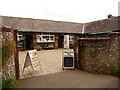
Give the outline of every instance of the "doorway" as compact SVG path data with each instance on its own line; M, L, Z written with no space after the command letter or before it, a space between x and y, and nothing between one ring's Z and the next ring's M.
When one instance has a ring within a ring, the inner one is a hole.
M58 34L58 48L63 48L64 46L64 35L60 34Z
M33 33L24 33L25 39L25 46L26 50L32 50L33 48Z

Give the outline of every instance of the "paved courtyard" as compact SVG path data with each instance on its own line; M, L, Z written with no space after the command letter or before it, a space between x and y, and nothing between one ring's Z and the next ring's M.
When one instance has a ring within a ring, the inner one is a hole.
M17 81L16 87L15 88L118 88L118 79L114 77L105 75L101 75L93 74L79 70L75 69L76 70L66 70L62 72L54 73L43 75L41 75L39 76L26 79L24 79ZM105 90L107 89L102 89ZM111 89L113 90L115 89Z
M20 73L20 79L32 77L42 75L54 73L60 72L64 71L62 69L62 55L63 51L73 51L73 49L53 49L51 50L46 50L38 51L38 59L40 63L40 67L36 68L35 67L35 71L32 70L31 66L28 67L24 69L24 73L23 71L23 67L24 65L27 52L28 51L19 51L19 59Z
M36 68L34 72L31 68L32 67L25 68L25 70L23 74L22 74L24 62L25 62L26 53L28 52L24 51L20 51L19 53L20 67L20 77L21 79L17 81L15 88L118 88L118 78L116 78L112 76L103 75L95 74L90 73L75 69L76 70L62 70L62 52L65 51L72 51L72 49L55 49L51 50L43 50L38 52L38 57L40 62L41 68ZM35 76L37 77L34 77Z

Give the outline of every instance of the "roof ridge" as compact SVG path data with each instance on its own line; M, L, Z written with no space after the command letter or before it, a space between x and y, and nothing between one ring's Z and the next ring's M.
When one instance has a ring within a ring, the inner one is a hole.
M86 23L83 24L89 24L101 21L108 20L120 17L118 16L112 16L114 17L103 19L94 21Z

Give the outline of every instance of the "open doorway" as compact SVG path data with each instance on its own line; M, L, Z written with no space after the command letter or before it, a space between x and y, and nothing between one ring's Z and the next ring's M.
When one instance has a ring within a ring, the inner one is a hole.
M64 46L64 35L60 34L58 36L58 48L63 48Z
M32 50L33 48L33 33L24 33L25 39L25 46L26 50Z

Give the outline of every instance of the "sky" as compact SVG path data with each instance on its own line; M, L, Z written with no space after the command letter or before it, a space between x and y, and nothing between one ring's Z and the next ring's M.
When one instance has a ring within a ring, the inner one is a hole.
M22 17L26 18L43 19L51 20L62 21L72 22L85 23L94 21L102 19L106 19L108 14L112 14L114 16L118 16L118 4L119 0L0 0L0 15L5 16Z

